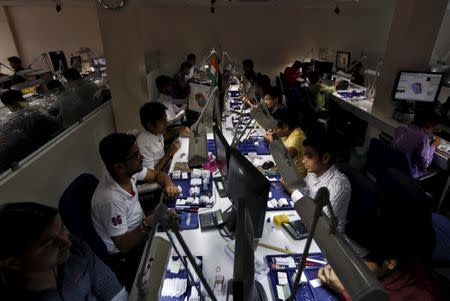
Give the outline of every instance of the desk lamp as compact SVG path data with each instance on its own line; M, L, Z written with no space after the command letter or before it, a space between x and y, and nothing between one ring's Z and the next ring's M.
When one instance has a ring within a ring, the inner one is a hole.
M381 287L377 279L351 247L343 235L336 230L337 222L333 212L331 204L329 200L329 192L327 188L323 187L318 190L315 200L305 196L295 203L295 209L308 229L309 233L297 275L293 285L293 289L288 300L295 300L296 293L300 283L301 276L313 237L316 242L329 263L341 281L350 296L352 300L369 301L379 301L390 300L387 294ZM322 213L322 207L327 206L330 214L330 218Z
M141 260L140 264L130 296L129 301L144 300L159 300L158 296L161 288L162 281L168 262L170 258L171 244L188 273L188 278L192 284L196 285L192 274L189 269L186 261L178 249L169 231L173 232L180 245L198 276L202 284L209 296L211 300L216 301L217 300L212 290L196 261L194 257L190 251L179 230L178 218L174 214L170 214L166 205L162 202L163 196L161 196L161 201L155 209L153 215L155 219L155 223L149 235ZM170 244L165 240L159 237L155 238L156 230L160 224L170 241ZM200 296L200 300L204 300L201 288L196 286ZM156 297L155 299L147 299L144 297ZM157 258L159 260L152 260Z
M214 108L214 103L218 101L218 87L216 86L210 93L207 102L204 107L197 122L192 126L191 131L189 138L189 153L188 164L190 168L199 166L208 161L208 154L206 136L206 127L212 127L213 122Z
M298 190L305 195L309 194L308 188L306 182L300 174L296 165L292 159L283 143L277 134L273 134L273 140L270 144L270 150L275 162L277 166L278 173L282 176L287 186Z

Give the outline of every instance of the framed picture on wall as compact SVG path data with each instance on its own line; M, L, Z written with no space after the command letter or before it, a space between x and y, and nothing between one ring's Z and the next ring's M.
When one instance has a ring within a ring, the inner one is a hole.
M336 54L336 69L339 70L344 70L348 68L350 64L350 52L337 51Z

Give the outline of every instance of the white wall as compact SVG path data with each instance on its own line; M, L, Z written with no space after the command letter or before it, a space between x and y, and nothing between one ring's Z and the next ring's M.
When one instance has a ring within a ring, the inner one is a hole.
M436 43L434 48L433 55L433 59L432 63L434 63L438 60L443 58L446 54L446 53L450 51L450 9L447 9L446 13L442 22L441 26ZM449 57L445 63L450 64L450 57Z
M102 175L104 167L98 152L98 145L101 139L108 134L115 131L115 126L111 103L109 101L95 113L72 132L56 143L50 146L37 156L33 158L22 167L8 176L0 182L0 203L34 201L46 204L52 206L57 206L60 197L69 184L78 176L83 173L91 173L98 177Z
M148 100L148 93L146 77L147 66L146 65L144 48L142 42L142 36L145 32L145 28L141 25L138 12L140 8L135 0L131 0L122 10L112 10L103 8L100 4L97 4L97 9L108 68L108 79L113 97L112 101L116 119L117 129L122 132L139 127L139 107Z
M8 10L3 7L0 7L0 62L8 67L9 65L7 58L11 56L17 55L17 49L16 49L13 37L11 33L10 27L8 22L7 13ZM12 74L12 72L4 67L0 68L1 73L8 74Z
M208 7L183 8L176 7L147 8L140 10L146 50L161 50L161 72L173 74L189 52L197 53L198 60L207 54L212 47L218 48L223 47L228 50L239 64L245 58L253 58L256 70L273 77L296 59L303 58L310 49L314 47L316 58L319 53L319 48L324 47L329 49L329 60L334 61L336 50L351 51L354 59L359 58L362 52L369 56L368 63L372 67L384 53L394 8L388 5L380 8L356 8L350 7L342 8L339 16L334 14L333 9L264 7L218 7L215 14L211 14Z
M25 66L31 63L42 52L58 50L63 50L68 58L70 53L81 47L89 47L99 56L103 56L103 48L96 10L94 6L79 7L63 6L62 12L56 13L54 5L50 6L10 6L9 10L18 51L24 62ZM40 59L33 67L39 68L40 64Z

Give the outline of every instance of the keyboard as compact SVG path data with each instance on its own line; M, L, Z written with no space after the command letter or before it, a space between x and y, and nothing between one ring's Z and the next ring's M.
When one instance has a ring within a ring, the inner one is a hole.
M283 229L285 229L288 234L295 240L301 240L307 238L308 234L308 231L304 223L300 220L290 222L282 224Z
M200 227L202 231L211 229L216 228L222 224L223 220L222 212L220 209L212 212L202 213L198 215L199 219Z

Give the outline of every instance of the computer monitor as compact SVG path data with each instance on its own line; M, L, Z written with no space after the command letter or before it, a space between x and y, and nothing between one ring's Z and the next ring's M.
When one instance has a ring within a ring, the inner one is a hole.
M63 51L50 51L52 52L48 52L49 57L54 71L59 71L59 70L63 71L68 69L68 66L67 61L65 55Z
M94 58L91 60L92 66L98 68L106 66L106 62L105 58L101 57L97 57L99 58Z
M247 210L249 210L253 226L255 237L258 238L262 237L267 203L270 187L270 183L262 173L243 155L236 149L231 149L228 168L227 191L229 198L233 202L231 215L226 220L225 225L229 231L233 232L235 227L236 212L239 202L245 202Z
M319 60L313 60L312 63L313 63L315 67L314 66L315 71L319 73L320 74L331 74L333 70L333 63L331 62Z
M400 71L393 89L393 99L397 101L416 102L426 102L431 103L435 102L439 95L443 74L441 73L422 72L412 71Z
M228 297L232 294L234 300L262 301L267 300L267 296L262 285L257 281L255 281L255 265L254 252L256 244L252 219L251 210L248 205L248 202L241 199L238 204L237 217L234 264L233 277L228 284L229 290Z
M227 141L223 135L220 131L218 127L214 126L213 129L214 138L216 153L216 165L221 175L222 180L226 187L228 171L228 167L230 155L230 147Z

